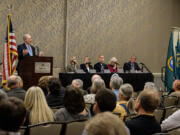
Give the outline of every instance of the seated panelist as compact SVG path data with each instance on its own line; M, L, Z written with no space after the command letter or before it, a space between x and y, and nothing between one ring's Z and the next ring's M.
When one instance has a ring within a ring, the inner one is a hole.
M94 70L95 68L96 72L102 72L103 73L105 69L108 69L107 65L104 63L104 55L100 55L99 58L99 62L94 65Z
M79 68L76 57L74 55L70 60L70 64L67 66L66 71L67 72L77 72L75 71Z
M85 73L86 71L86 73L90 71L90 69L94 69L93 68L91 64L90 59L89 57L85 57L84 62L84 63L80 65L80 69L82 69Z
M139 67L137 62L136 64L136 57L135 56L131 56L131 58L129 62L124 63L123 70L124 68L124 72L126 72L129 71L127 72L134 71L141 71L140 67Z
M116 61L118 61L116 57L112 57L110 60L108 65L107 65L109 70L110 70L111 73L115 73L118 72L118 67L117 69L118 62Z

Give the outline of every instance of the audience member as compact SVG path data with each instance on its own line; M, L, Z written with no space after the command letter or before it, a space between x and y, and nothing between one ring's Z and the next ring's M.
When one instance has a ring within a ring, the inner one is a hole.
M96 72L102 72L103 73L105 69L108 69L107 65L104 63L104 55L100 55L99 58L99 62L94 65L94 70L95 68Z
M88 108L85 108L85 104L82 93L81 92L79 89L72 86L68 86L65 92L64 101L64 108L59 109L55 114L55 117L56 121L60 121L63 122L68 121L72 121L82 119L89 119L87 118L91 117L90 110L89 112Z
M110 79L110 87L111 89L115 94L118 102L119 100L119 95L118 92L119 94L119 89L123 83L123 79L121 77L120 78L118 74L113 74Z
M79 89L83 95L89 94L86 92L88 91L83 90L83 81L80 79L74 79L72 82L72 86L77 87L75 88L79 88Z
M151 89L158 90L154 82L146 82L144 86L144 89Z
M48 83L48 87L49 93L46 97L47 102L50 107L62 106L63 102L63 99L65 91L64 89L61 89L61 83L59 79L54 77L53 77L49 79Z
M158 123L153 115L154 110L159 106L160 102L160 100L158 92L156 90L146 89L141 92L138 97L135 104L135 110L137 111L138 115L138 116L126 122L126 124L130 131L131 135L152 135L152 134L161 132L161 128L159 123Z
M85 103L87 103L94 104L95 100L95 96L97 92L98 91L106 88L104 81L105 80L99 79L95 79L93 82L91 89L90 88L91 94L88 94L84 96Z
M83 135L128 135L127 129L126 128L123 122L117 117L119 116L116 116L109 112L102 112L104 113L100 113L95 116L89 120L88 121L85 126L85 130Z
M42 89L45 95L46 97L48 93L48 83L49 79L53 76L43 76L39 79L38 84L38 86Z
M108 65L107 65L109 70L110 70L111 73L115 73L119 71L118 70L117 65L118 65L117 58L116 57L112 57L110 60Z
M48 105L44 94L41 88L40 87L32 86L34 87L30 87L27 91L25 96L25 100L24 103L26 108L28 112L28 114L27 118L26 123L25 125L32 124L36 124L44 122L54 121L54 115L51 109Z
M91 81L93 85L94 80L97 79L102 79L100 75L95 74L91 77Z
M22 88L23 88L23 81L21 77L19 76L17 76L17 79L19 83L19 87Z
M10 76L7 80L7 85L9 89L10 87L10 91L7 92L7 95L10 97L16 97L24 101L24 99L26 91L20 87L22 86L22 85L20 80L17 78L20 78L15 75Z
M103 90L98 91L95 97L95 103L93 109L93 110L95 114L103 112L108 111L112 112L116 106L116 96L111 90L107 89L103 89Z
M17 131L21 128L20 127L24 122L26 114L26 109L25 109L23 101L15 97L10 97L5 99L0 102L0 131L4 133L6 132L6 134L4 135L14 135L21 134Z
M66 71L67 72L76 72L77 70L78 68L79 70L79 67L77 63L77 60L75 56L73 56L70 61L70 65L67 66Z
M175 112L166 119L163 121L162 120L161 128L162 132L164 132L177 127L180 127L180 110L178 110Z
M82 64L80 65L80 69L82 69L85 73L86 71L86 73L90 71L90 69L94 69L93 68L91 64L90 59L89 57L85 57L84 64Z
M175 96L180 97L180 80L175 80L173 83L172 89L173 87L174 92L171 93L170 96Z
M124 117L134 112L133 104L133 100L131 99L133 92L134 91L132 86L131 85L126 83L127 84L124 84L120 87L119 92L119 99L121 100L116 103L116 107L113 112L116 113L122 114L120 115L122 120L124 120Z
M125 73L126 72L129 71L127 72L134 71L140 71L140 68L136 62L136 57L135 56L131 56L131 57L130 61L125 63L123 67Z
M6 99L8 97L6 93L1 89L0 90L0 103L1 101L1 100Z

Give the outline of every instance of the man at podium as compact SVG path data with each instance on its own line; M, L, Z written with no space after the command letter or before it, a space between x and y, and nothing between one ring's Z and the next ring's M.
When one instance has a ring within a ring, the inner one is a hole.
M20 45L19 44L17 48L18 50L18 57L19 63L24 57L29 56L35 56L35 49L31 44L32 41L31 36L30 34L24 34L23 38L24 42L24 43Z

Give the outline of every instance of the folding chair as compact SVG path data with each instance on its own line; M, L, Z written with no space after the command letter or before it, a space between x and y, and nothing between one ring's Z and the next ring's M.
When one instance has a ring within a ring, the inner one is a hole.
M82 135L82 133L84 129L85 124L87 120L82 120L78 121L74 121L67 124L66 129L65 135Z
M164 96L163 99L164 97L163 102L164 107L173 106L175 106L177 103L178 97L172 96Z
M165 110L165 116L164 114L165 118L164 116L165 119L171 115L176 111L178 111L176 110L180 109L175 106L168 106L170 107L166 107Z
M158 108L154 111L153 115L154 114L156 120L160 123L161 123L163 118L164 112L164 108Z
M62 124L64 123L54 122L44 122L46 123L42 123L33 125L29 125L28 127L30 131L30 135L60 135L62 127Z

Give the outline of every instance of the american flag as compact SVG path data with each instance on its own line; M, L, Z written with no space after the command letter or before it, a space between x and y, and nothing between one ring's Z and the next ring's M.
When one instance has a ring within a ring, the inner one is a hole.
M12 16L8 15L8 23L7 32L5 40L4 48L3 52L3 56L2 73L3 73L2 84L5 84L8 77L14 74L16 70L16 63L18 56L16 43L15 34L13 30L11 19L11 17Z

